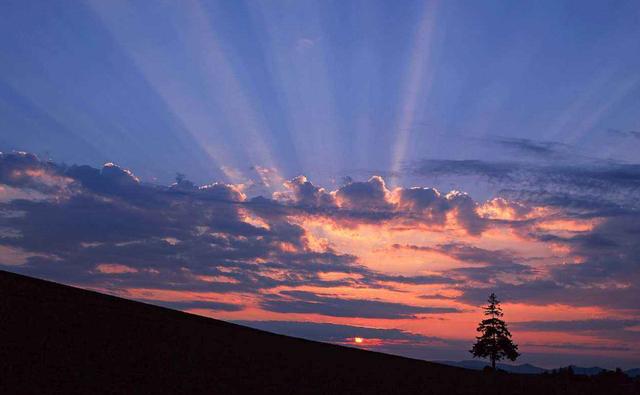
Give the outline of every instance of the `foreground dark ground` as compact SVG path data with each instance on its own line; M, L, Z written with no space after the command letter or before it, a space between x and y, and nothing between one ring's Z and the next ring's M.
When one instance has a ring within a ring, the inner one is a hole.
M0 271L0 394L89 393L205 393L216 394L253 393L326 393L514 394L640 394L639 382L626 383L615 378L553 377L507 374L490 374L405 358L276 335L232 324Z

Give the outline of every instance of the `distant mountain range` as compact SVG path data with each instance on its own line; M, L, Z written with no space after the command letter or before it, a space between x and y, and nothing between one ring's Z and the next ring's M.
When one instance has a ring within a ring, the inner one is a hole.
M630 369L624 372L629 376L632 377L640 377L640 368L633 368L635 369Z
M498 363L497 368L508 372L526 374L538 374L543 373L546 371L550 371L553 369L546 369L529 364L512 365L508 364ZM490 365L488 362L477 360L465 360L463 361L433 361L435 362L458 367L477 370L481 370ZM576 375L596 375L607 369L596 367L581 367L570 365ZM636 377L640 376L640 368L635 368L624 371L630 377Z

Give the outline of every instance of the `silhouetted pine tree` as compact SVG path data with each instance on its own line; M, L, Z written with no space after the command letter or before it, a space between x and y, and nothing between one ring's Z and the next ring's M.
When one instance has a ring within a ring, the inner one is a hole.
M503 314L500 306L500 302L494 293L489 296L488 305L484 309L484 315L490 317L481 321L477 329L482 335L476 337L477 340L470 351L474 357L485 358L489 358L493 369L495 370L496 362L504 358L515 361L520 354L517 351L518 347L511 339L511 334L507 328L506 324L501 318Z

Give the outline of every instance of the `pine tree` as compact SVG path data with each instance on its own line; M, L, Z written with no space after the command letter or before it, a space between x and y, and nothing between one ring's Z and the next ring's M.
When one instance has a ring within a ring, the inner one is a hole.
M474 358L490 358L493 370L495 370L496 362L504 358L514 361L519 357L518 347L511 339L511 334L507 328L506 324L501 318L503 314L499 301L494 293L489 296L488 305L484 309L484 315L490 317L480 322L477 331L482 334L476 337L477 340L470 351Z

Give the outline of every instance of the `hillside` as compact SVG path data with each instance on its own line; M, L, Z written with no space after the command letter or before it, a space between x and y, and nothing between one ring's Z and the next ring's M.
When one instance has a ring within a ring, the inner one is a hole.
M620 385L588 378L556 378L528 375L506 374L493 375L466 369L272 334L233 324L0 271L0 393L191 393L233 394L238 393L334 393L507 394L572 394L605 392L609 395L639 393L637 384Z

